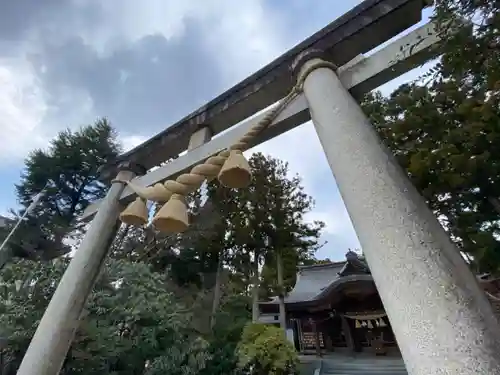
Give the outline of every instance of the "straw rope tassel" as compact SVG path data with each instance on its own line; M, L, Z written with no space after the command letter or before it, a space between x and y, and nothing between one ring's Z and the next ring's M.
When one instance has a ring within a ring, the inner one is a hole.
M242 152L248 149L254 139L272 123L275 119L296 97L301 92L303 83L309 73L318 68L327 67L331 69L337 69L334 64L319 60L316 64L311 64L307 70L303 71L298 79L297 83L286 97L257 124L250 129L241 139L227 149L222 151L216 155L208 158L204 163L194 166L189 173L180 174L175 180L168 180L163 185L159 184L149 187L141 187L136 185L132 182L128 182L128 186L143 200L150 200L158 202L167 202L157 214L153 220L153 225L162 231L169 232L178 232L187 228L187 213L180 213L181 206L180 201L185 206L184 200L187 195L199 189L205 180L209 181L216 178L233 151ZM170 223L172 219L171 215L173 206L175 206L174 211L182 217L174 218L175 224L171 225L165 222L158 226L159 220L163 218ZM167 228L172 228L172 231Z

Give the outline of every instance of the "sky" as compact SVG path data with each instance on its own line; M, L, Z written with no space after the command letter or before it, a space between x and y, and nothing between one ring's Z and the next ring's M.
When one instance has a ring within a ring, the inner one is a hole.
M244 0L119 0L23 0L11 1L1 0L0 5L0 129L2 136L0 151L0 214L17 205L13 185L19 181L24 159L33 148L44 148L58 132L67 128L75 129L106 116L117 130L125 149L130 149L169 126L265 65L361 2L357 0L330 1L326 0ZM289 162L291 173L301 175L307 193L315 199L315 208L308 216L308 220L322 220L327 224L321 239L328 243L317 252L317 257L341 260L349 249L360 249L359 243L312 125L308 123L253 149ZM380 88L386 95L404 82L414 79L424 71L424 67L406 74ZM424 10L424 21L428 19L431 10Z

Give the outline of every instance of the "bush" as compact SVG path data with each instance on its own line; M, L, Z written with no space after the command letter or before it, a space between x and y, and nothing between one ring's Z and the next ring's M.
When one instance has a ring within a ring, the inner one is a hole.
M250 299L244 296L230 295L225 300L216 316L216 323L212 331L212 335L209 339L210 344L209 351L211 359L207 362L205 368L197 375L234 375L239 374L238 361L236 350L237 344L240 342L244 328L248 323L251 318L250 310Z
M243 332L241 340L237 347L238 365L244 372L253 375L286 375L296 373L298 362L298 356L293 345L287 339L282 329L271 325L255 324L251 324L246 326Z

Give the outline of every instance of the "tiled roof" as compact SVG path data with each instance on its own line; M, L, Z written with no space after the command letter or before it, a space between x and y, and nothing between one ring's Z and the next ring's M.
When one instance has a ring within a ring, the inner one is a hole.
M335 263L305 267L301 267L298 272L296 284L294 288L285 298L285 303L290 303L313 300L324 290L329 287L332 283L340 277L338 273L342 270L346 262L338 262Z
M297 278L295 286L292 290L285 298L285 303L289 304L293 303L314 301L320 298L326 293L341 284L348 281L372 281L372 276L369 274L353 274L345 276L340 275L346 267L347 261L338 262L323 264L319 264L308 266L298 266ZM478 278L483 288L487 293L488 298L492 305L496 314L500 319L500 289L495 285L500 285L500 280L492 278L491 276L479 275ZM278 298L274 297L271 301L263 302L259 302L259 304L278 304ZM364 263L362 259L357 258L353 261L360 261ZM489 286L495 287L494 291L490 290Z
M300 266L298 270L296 283L294 288L285 298L285 303L293 303L313 301L320 298L326 292L347 281L367 280L372 281L371 275L364 274L345 276L340 276L339 273L344 270L347 263L346 261L332 263L320 264L309 266ZM274 304L278 303L278 298L274 297L271 301L265 302L260 302L260 304Z

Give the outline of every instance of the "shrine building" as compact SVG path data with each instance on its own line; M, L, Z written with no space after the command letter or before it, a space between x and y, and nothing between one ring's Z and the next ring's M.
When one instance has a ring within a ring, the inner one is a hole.
M299 267L295 286L285 298L287 325L287 336L300 353L321 355L330 352L358 353L365 352L375 355L389 355L400 356L397 343L383 305L369 269L363 258L349 250L344 261ZM262 323L279 325L279 310L278 297L259 303L260 315L258 320ZM500 306L500 283L488 275L478 277L478 280L494 305Z

